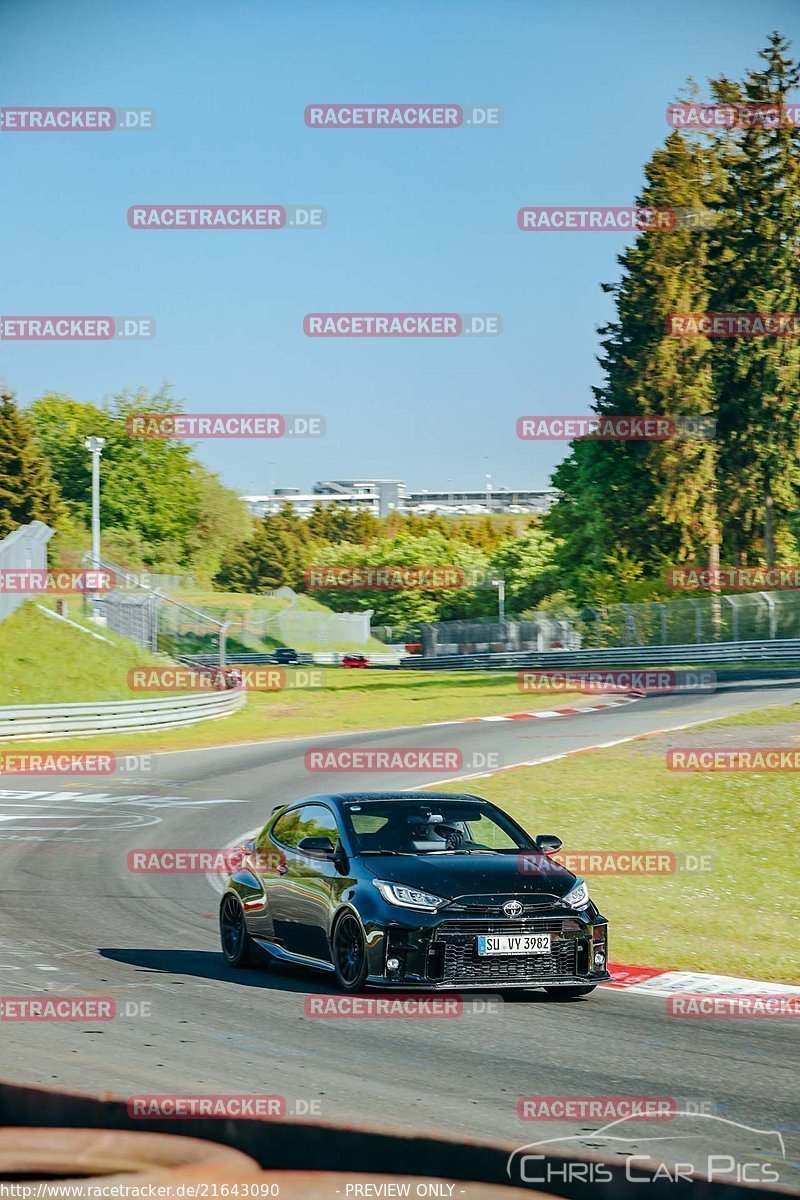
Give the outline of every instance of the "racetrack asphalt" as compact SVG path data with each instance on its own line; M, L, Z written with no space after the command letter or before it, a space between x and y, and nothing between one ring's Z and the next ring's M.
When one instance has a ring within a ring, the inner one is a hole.
M682 1107L705 1106L733 1123L783 1133L788 1161L780 1167L781 1184L800 1183L800 1141L796 1128L797 1024L789 1019L677 1020L666 1015L664 998L600 988L584 1001L556 1004L539 991L504 1000L475 994L459 1019L316 1019L305 1014L305 996L335 991L330 978L286 967L233 971L220 958L216 922L217 895L204 875L131 874L126 855L133 848L225 846L262 823L275 805L315 792L420 786L444 775L309 773L302 756L313 747L458 748L466 758L493 751L504 766L797 699L797 689L784 687L650 698L593 714L547 720L471 722L230 746L157 755L153 774L126 781L5 778L0 796L0 860L2 884L0 931L0 996L57 994L113 996L118 1006L150 1004L150 1016L122 1015L108 1023L0 1023L0 1079L127 1094L245 1093L286 1096L289 1112L317 1112L324 1121L525 1143L575 1137L566 1147L648 1152L647 1137L668 1135L675 1140L658 1145L665 1160L686 1162L710 1152L774 1160L774 1137L729 1125L683 1117L669 1122L635 1123L625 1143L594 1134L598 1121L525 1122L516 1115L520 1097L609 1096L671 1097ZM464 787L480 793L479 778Z

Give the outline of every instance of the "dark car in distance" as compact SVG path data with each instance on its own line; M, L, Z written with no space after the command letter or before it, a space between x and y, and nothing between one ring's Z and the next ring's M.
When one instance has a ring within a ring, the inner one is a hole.
M274 663L284 665L297 665L300 661L298 652L294 649L289 647L279 647L272 652L271 658Z
M587 884L553 859L562 842L553 835L530 836L513 818L485 799L469 794L399 792L314 795L276 809L257 838L245 843L236 869L227 880L220 906L220 933L224 958L234 968L274 959L334 974L341 989L354 993L368 986L413 990L543 988L553 997L572 1000L609 981L607 923L590 897Z

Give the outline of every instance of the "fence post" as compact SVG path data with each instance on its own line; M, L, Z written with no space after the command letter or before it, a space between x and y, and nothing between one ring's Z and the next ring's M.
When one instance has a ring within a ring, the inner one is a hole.
M739 631L738 608L733 598L724 595L721 599L725 600L731 605L732 615L732 642L739 642Z
M774 597L770 596L767 592L760 592L759 595L762 595L768 607L770 636L770 640L775 640L777 636L777 618L776 607Z

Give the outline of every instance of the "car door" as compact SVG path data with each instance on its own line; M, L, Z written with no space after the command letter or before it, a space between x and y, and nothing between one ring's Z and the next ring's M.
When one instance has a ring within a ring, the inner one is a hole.
M276 941L291 953L326 961L330 960L327 931L330 910L342 876L332 860L302 852L297 848L303 839L313 837L328 837L337 850L341 840L334 813L325 805L316 803L303 805L281 814L272 830L273 840L285 856L285 870L271 881L268 891L268 899Z

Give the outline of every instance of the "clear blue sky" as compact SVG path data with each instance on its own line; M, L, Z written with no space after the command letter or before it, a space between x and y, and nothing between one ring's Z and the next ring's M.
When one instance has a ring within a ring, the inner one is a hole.
M566 445L518 442L514 422L522 413L585 413L598 376L596 328L611 311L598 283L615 278L624 235L609 233L522 234L514 221L519 206L631 204L642 182L642 164L667 133L664 109L688 76L740 75L774 27L800 42L798 0L674 0L659 6L620 0L408 0L398 5L379 0L138 0L131 4L98 0L0 0L0 105L131 105L157 109L158 129L148 133L0 133L1 312L11 314L149 314L158 322L154 340L124 343L0 343L0 375L25 404L49 388L95 403L126 386L172 384L189 411L321 412L329 433L317 442L200 442L199 453L230 484L244 491L265 491L270 482L306 487L316 478L378 475L403 478L412 486L482 487L487 470L497 485L543 487ZM129 204L179 203L317 203L327 208L327 228L312 232L135 232L125 224ZM493 340L312 340L301 332L308 311L441 311L502 313L505 332ZM499 131L308 130L302 113L309 102L386 101L500 104L506 116Z

